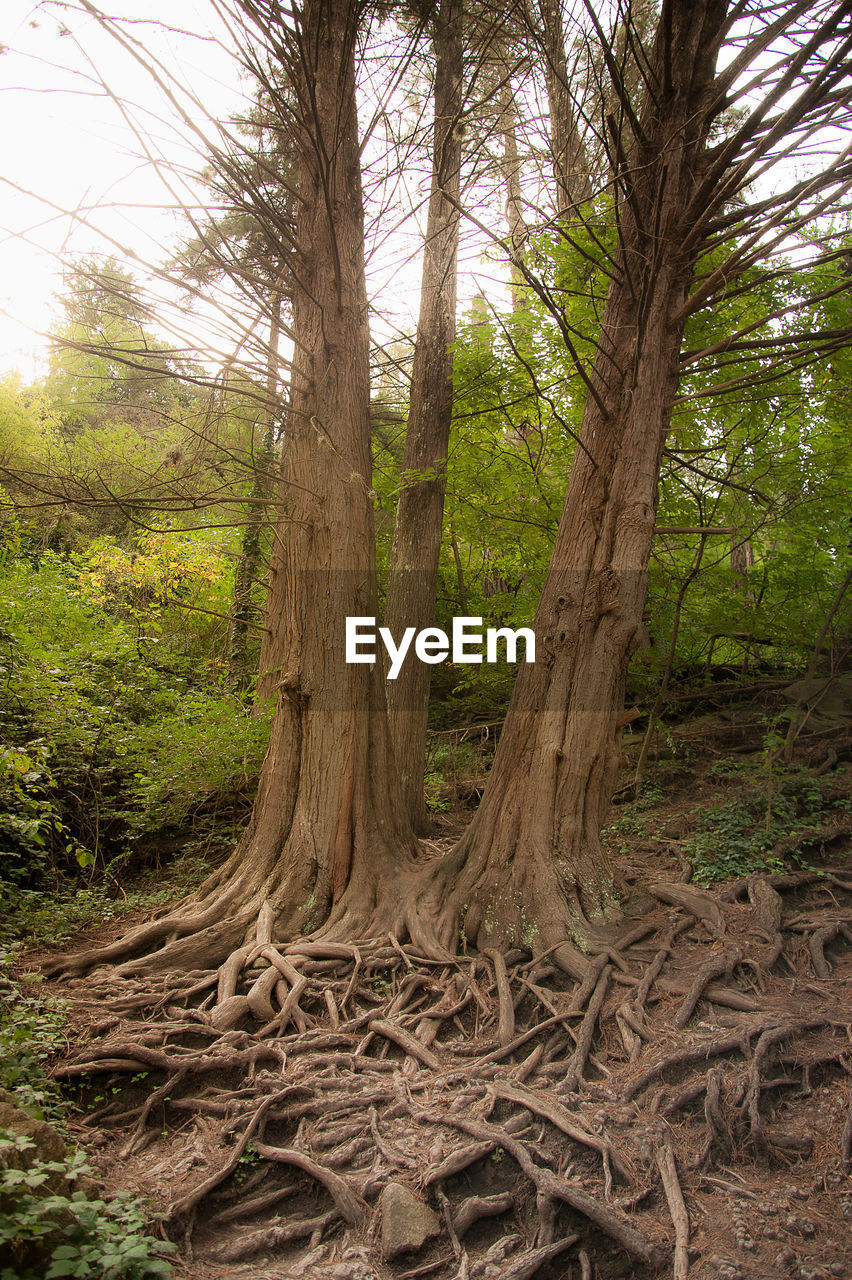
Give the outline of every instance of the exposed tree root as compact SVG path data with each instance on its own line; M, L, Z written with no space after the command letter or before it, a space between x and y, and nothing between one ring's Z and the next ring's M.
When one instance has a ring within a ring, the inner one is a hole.
M82 1054L56 1068L57 1077L87 1091L90 1079L107 1076L131 1094L95 1112L89 1123L128 1177L157 1199L169 1231L213 1263L301 1259L299 1274L317 1280L351 1261L353 1279L372 1274L364 1258L379 1257L377 1206L384 1187L400 1181L439 1210L443 1234L420 1253L384 1263L383 1275L499 1280L593 1274L597 1263L637 1277L688 1275L691 1250L719 1252L707 1223L709 1198L748 1168L818 1171L828 1196L852 1164L852 1114L846 1097L852 1064L852 1022L844 987L850 976L849 930L852 894L841 876L832 876L830 904L819 905L827 877L757 877L720 896L654 885L666 907L588 956L577 980L545 954L519 949L456 956L420 952L393 932L362 934L357 943L319 936L273 943L273 911L263 906L212 971L100 970L70 992L98 1017ZM795 975L772 970L779 951L778 935ZM798 895L794 911L784 912L788 892ZM804 1235L793 1243L805 1258Z
M674 1152L670 1134L666 1133L660 1141L656 1154L656 1158L675 1232L675 1238L673 1262L673 1280L686 1280L689 1264L688 1254L689 1232L689 1220L677 1172Z

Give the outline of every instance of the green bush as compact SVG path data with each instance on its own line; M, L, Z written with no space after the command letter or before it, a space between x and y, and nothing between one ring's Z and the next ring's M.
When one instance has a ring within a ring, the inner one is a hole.
M269 715L251 715L243 698L227 687L224 674L162 633L156 616L146 633L102 603L93 602L86 564L41 551L34 561L20 554L0 564L0 611L7 621L0 639L0 880L26 888L42 888L50 873L77 873L82 866L100 875L118 859L142 861L163 843L184 843L221 821L237 824L249 809L268 739Z
M77 847L56 806L54 797L55 783L48 763L49 749L42 740L34 740L25 749L0 744L0 879L16 883L25 883L40 875L50 862L51 851L60 846L69 854L75 854Z
M144 1280L148 1277L172 1275L172 1268L162 1257L175 1248L148 1235L142 1207L130 1196L107 1201L90 1196L92 1171L79 1150L62 1159L42 1159L31 1136L0 1127L0 1258L13 1260L13 1266L1 1266L0 1280L51 1280L55 1277L89 1277L107 1280ZM13 980L9 971L15 952L0 952L0 1084L15 1106L37 1120L46 1120L61 1134L68 1105L45 1072L45 1061L66 1044L67 1005L34 986L32 990ZM79 1184L89 1184L85 1192Z
M55 1280L60 1277L97 1278L101 1280L145 1280L149 1277L171 1276L173 1268L163 1257L177 1247L150 1236L139 1205L130 1197L118 1197L109 1201L88 1198L84 1191L73 1189L76 1182L92 1173L79 1151L69 1161L46 1161L32 1155L36 1145L24 1135L0 1129L0 1201L0 1251L15 1263L0 1270L0 1280ZM57 1184L65 1190L52 1190Z

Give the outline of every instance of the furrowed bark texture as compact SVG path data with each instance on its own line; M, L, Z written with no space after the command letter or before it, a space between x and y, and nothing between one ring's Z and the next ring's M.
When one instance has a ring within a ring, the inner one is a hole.
M364 239L354 73L357 5L328 0L307 0L300 43L298 274L293 300L296 341L282 472L285 507L279 533L283 555L280 629L283 637L278 705L251 825L237 857L261 898L274 906L278 932L307 931L332 919L345 920L344 931L356 933L369 922L381 886L393 875L413 841L400 803L387 726L383 684L379 667L345 663L345 617L377 613L370 434L369 342L364 264Z
M482 947L524 941L544 950L567 936L582 939L594 921L614 912L620 885L599 843L619 765L625 680L628 661L640 643L661 456L677 389L681 326L674 320L687 295L699 246L683 247L694 225L681 216L702 176L714 94L714 40L726 15L726 0L668 0L652 54L655 81L620 172L620 242L577 449L553 556L534 623L538 646L535 666L522 665L492 771L476 819L427 889L440 913L442 942L448 946L460 922L468 940ZM573 946L565 945L555 954L570 971L582 972L585 963Z
M434 23L433 44L435 59L433 169L422 277L421 296L403 466L407 478L399 497L392 545L385 620L396 639L411 625L419 631L433 624L446 483L446 467L452 411L452 350L455 328L461 153L460 119L462 104L461 0L443 0ZM432 668L410 656L395 680L388 682L387 695L392 737L407 810L417 830L426 828L424 790L430 673Z
M296 280L293 291L295 345L282 470L283 514L277 530L282 564L278 594L281 664L276 711L250 826L231 858L181 909L136 931L93 957L100 962L166 940L165 947L118 969L127 973L220 962L233 947L255 942L260 928L281 938L327 926L351 937L369 932L380 895L392 927L402 861L414 851L414 839L402 805L391 748L381 668L345 663L345 617L377 614L371 466L368 314L364 272L364 239L354 73L357 5L331 0L307 0L298 37L299 159ZM84 969L93 958L83 955L68 967Z

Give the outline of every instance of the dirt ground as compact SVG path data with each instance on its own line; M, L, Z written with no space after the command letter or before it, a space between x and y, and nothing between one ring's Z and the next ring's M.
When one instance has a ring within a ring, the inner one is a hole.
M266 1014L221 1033L211 1018L217 976L197 973L158 985L113 977L108 969L53 988L74 1005L72 1049L54 1071L80 1103L76 1131L109 1191L132 1190L150 1198L167 1234L182 1246L175 1275L189 1279L316 1280L505 1280L673 1276L709 1280L852 1275L852 859L848 813L787 842L786 866L703 889L693 884L683 842L702 807L738 798L738 778L713 773L713 761L750 744L724 717L711 733L690 727L700 751L660 750L648 807L618 810L608 836L636 892L623 919L595 939L587 979L580 985L531 952L459 955L453 964L430 962L386 936L347 947L295 942L258 955L243 986ZM839 798L852 792L852 766L834 763L829 784ZM464 815L451 814L432 847L438 853Z

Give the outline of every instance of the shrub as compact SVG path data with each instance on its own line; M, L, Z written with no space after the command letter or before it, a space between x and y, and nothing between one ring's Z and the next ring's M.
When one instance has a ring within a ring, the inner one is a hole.
M74 1190L74 1184L92 1173L79 1152L65 1162L32 1157L36 1146L28 1137L0 1128L0 1198L0 1250L15 1263L0 1270L0 1280L55 1280L60 1277L80 1277L101 1280L141 1280L172 1275L172 1267L163 1257L177 1247L150 1236L140 1208L132 1198L121 1196L111 1200L91 1199L81 1190Z
M80 866L101 874L119 859L144 858L150 849L197 835L196 824L208 831L216 820L236 822L248 811L267 744L269 716L251 715L242 696L224 686L222 673L154 633L143 636L126 618L93 601L82 567L51 552L42 552L35 567L22 556L0 565L0 611L7 620L0 646L0 878L25 888L43 887L47 873L78 873Z
M40 992L29 994L8 975L13 952L0 953L0 1087L5 1093L4 1127L0 1127L0 1258L13 1261L13 1266L0 1266L0 1280L52 1280L59 1277L81 1277L102 1280L145 1280L149 1277L172 1275L172 1268L162 1257L175 1249L148 1234L142 1206L129 1195L105 1201L93 1195L92 1171L80 1151L65 1155L61 1121L69 1107L45 1073L45 1060L65 1044L66 1004ZM33 1135L13 1126L8 1117L51 1122L30 1126Z

